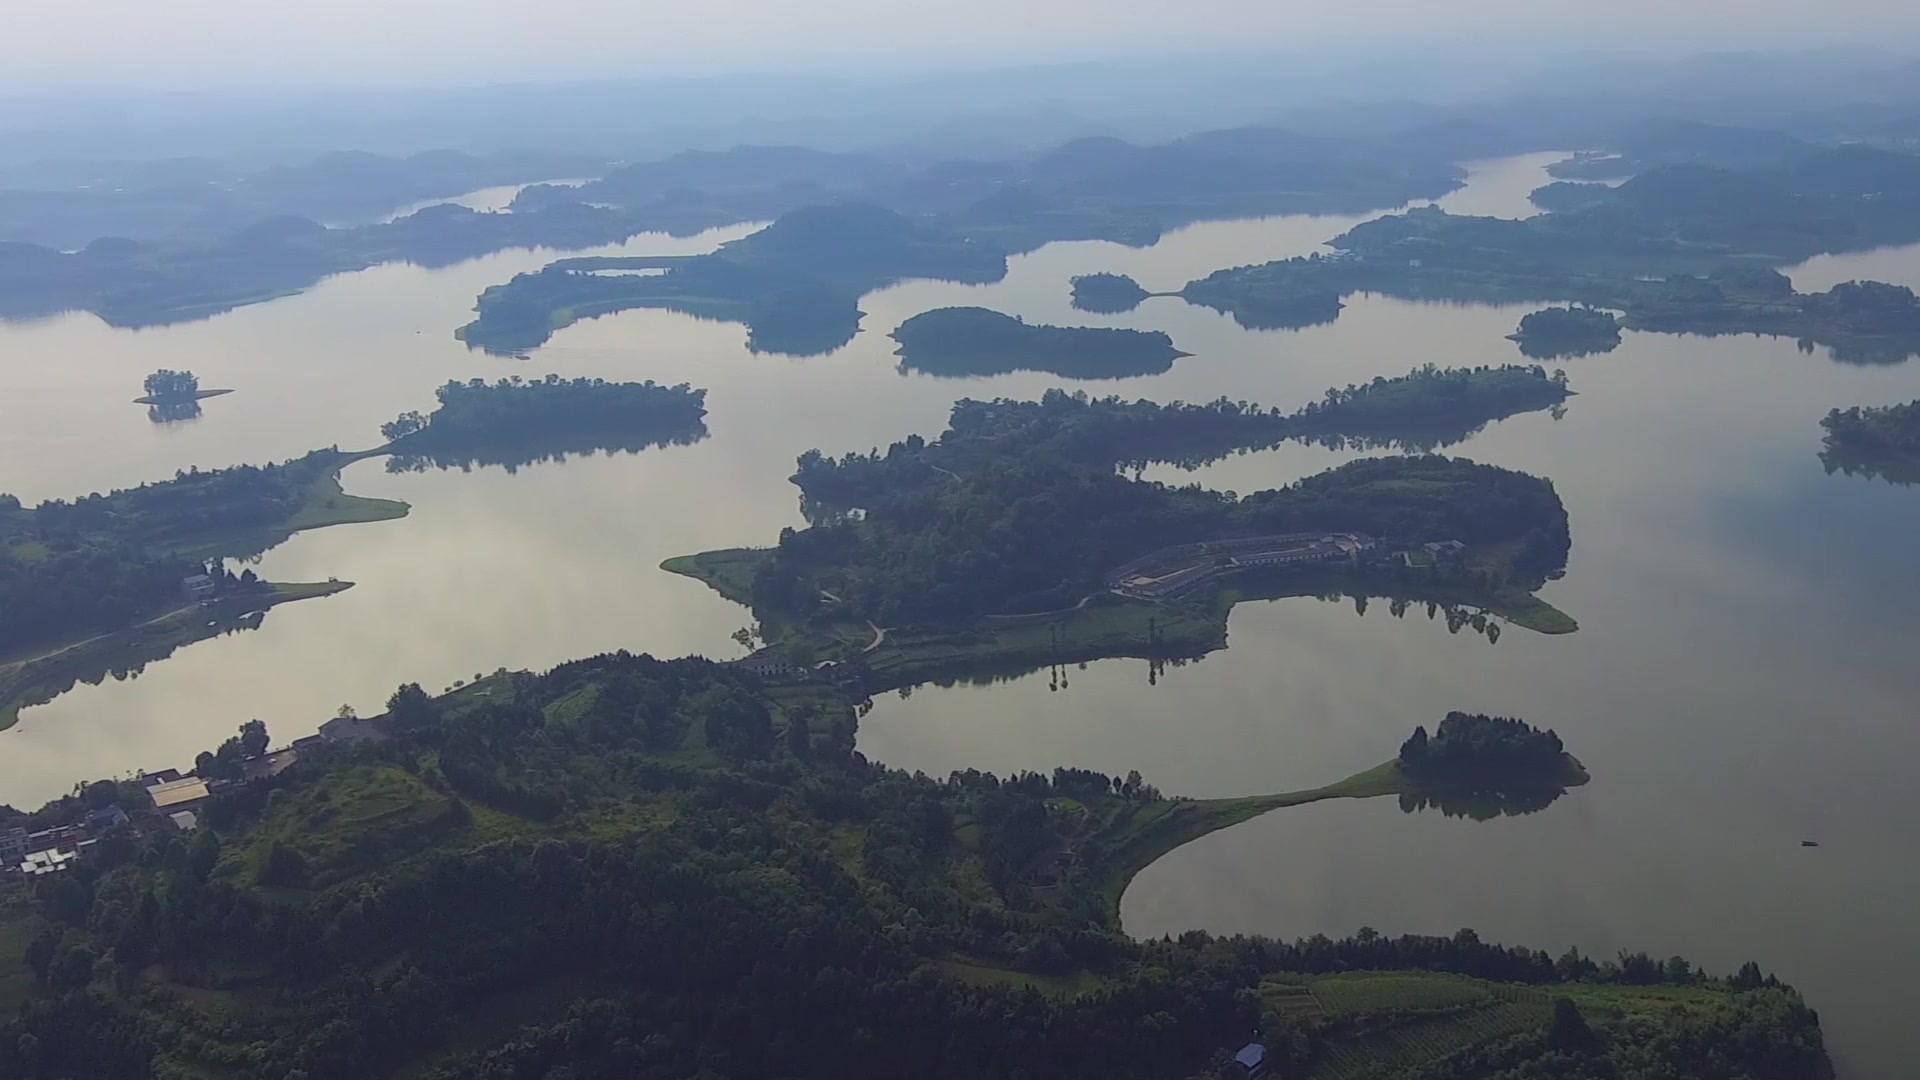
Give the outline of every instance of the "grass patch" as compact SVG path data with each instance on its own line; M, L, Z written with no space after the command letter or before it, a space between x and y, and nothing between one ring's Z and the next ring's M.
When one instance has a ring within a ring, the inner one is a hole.
M1330 1038L1315 1063L1311 1076L1316 1080L1372 1080L1400 1076L1403 1071L1493 1041L1545 1027L1551 1020L1550 998L1535 991L1500 989L1494 1001L1487 1006L1417 1019L1360 1035Z
M755 573L771 554L766 549L727 549L671 558L660 564L661 569L703 582L727 599L746 606L751 606L752 584Z
M1069 998L1100 989L1105 983L1097 974L1083 970L1054 975L1027 973L1000 967L984 962L952 956L936 964L943 975L970 986L1021 988L1031 988L1054 998Z
M1326 1014L1336 1016L1406 1011L1435 1011L1483 1005L1493 1000L1487 984L1480 980L1446 973L1400 972L1376 973L1369 972L1341 975L1315 980L1307 989Z
M460 826L450 800L408 772L392 765L365 765L329 772L321 781L272 806L242 842L223 855L219 873L248 882L274 886L320 888L418 852ZM292 852L300 866L298 874L277 873L268 865L276 848Z
M1295 792L1217 800L1171 800L1134 804L1124 817L1111 823L1097 839L1098 850L1091 861L1100 877L1097 886L1113 919L1117 922L1120 897L1134 876L1169 852L1216 831L1247 821L1273 810L1336 798L1367 798L1398 794L1411 788L1395 762L1389 762L1324 787Z

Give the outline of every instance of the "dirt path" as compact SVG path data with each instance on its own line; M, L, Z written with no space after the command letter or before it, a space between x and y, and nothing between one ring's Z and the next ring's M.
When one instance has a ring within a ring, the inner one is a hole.
M882 646L886 640L887 630L869 621L868 625L874 635L873 639L862 651L862 655L874 652Z
M189 604L168 611L134 625L63 645L41 654L0 664L0 676L5 676L29 665L57 657L70 651L80 649L106 639L137 630L190 613L198 604Z

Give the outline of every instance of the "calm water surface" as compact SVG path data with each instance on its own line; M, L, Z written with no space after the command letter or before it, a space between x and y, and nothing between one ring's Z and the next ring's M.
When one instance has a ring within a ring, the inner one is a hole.
M1556 949L1680 951L1720 971L1755 957L1801 987L1822 1011L1845 1076L1907 1076L1900 987L1920 956L1915 809L1895 796L1920 753L1913 611L1920 594L1906 542L1920 527L1920 491L1822 473L1817 420L1831 406L1920 397L1920 367L1853 368L1779 340L1628 335L1619 351L1566 363L1578 395L1561 421L1539 413L1495 425L1454 452L1551 477L1569 506L1575 540L1569 574L1545 593L1584 625L1559 639L1511 629L1496 646L1415 614L1303 600L1241 606L1230 621L1231 649L1149 680L1144 662L1107 661L1069 670L1057 691L1046 675L888 698L862 722L862 749L906 769L1138 768L1165 791L1210 797L1313 786L1385 760L1411 728L1455 708L1515 714L1559 729L1595 780L1538 815L1477 824L1372 801L1285 810L1186 847L1142 873L1122 904L1127 928L1147 936L1191 927L1280 934L1478 930L1486 937ZM983 304L1034 320L1163 328L1191 355L1165 375L1089 385L1092 392L1195 401L1224 395L1292 406L1337 385L1415 367L1517 360L1504 336L1527 309L1418 304L1359 296L1332 326L1256 333L1170 298L1111 319L1069 310L1068 276L1113 269L1165 290L1217 268L1311 251L1360 218L1294 217L1194 226L1139 252L1097 243L1054 245L1025 257L995 286L908 283L865 298L865 332L834 355L801 360L748 354L742 327L640 311L569 327L526 364L470 353L449 337L479 291L551 256L512 252L436 273L397 265L334 279L303 295L175 329L116 332L85 316L0 326L0 486L31 501L163 478L178 468L288 457L319 445L365 446L397 411L426 407L445 378L553 372L709 386L710 438L697 445L521 469L389 475L374 461L347 471L348 490L412 502L407 520L307 533L266 554L258 569L275 580L352 579L342 596L276 609L260 630L190 646L136 678L68 693L0 736L0 801L32 805L85 777L180 763L257 715L283 740L308 732L343 702L370 711L403 679L437 688L497 667L538 667L612 648L727 656L746 613L654 567L671 554L766 541L800 520L790 465L805 447L840 453L940 429L955 396L1033 396L1061 380L1036 373L962 381L901 374L885 333L908 316L940 304ZM207 384L237 388L190 424L158 428L124 399L159 366L193 367ZM1522 216L1552 154L1480 165L1450 210ZM1227 459L1197 477L1242 492L1287 482L1355 455L1296 446ZM1920 250L1817 261L1795 278L1920 275ZM662 252L707 248L743 229L682 241L641 237L620 250Z

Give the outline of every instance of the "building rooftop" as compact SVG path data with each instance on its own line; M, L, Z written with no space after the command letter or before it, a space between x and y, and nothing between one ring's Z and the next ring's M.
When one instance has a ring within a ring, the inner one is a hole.
M198 828L199 823L197 815L190 811L180 811L169 815L169 819L177 830L184 832L192 831Z
M149 786L147 790L156 807L162 810L204 800L211 795L206 781L196 776Z
M50 874L66 870L69 864L78 858L77 852L53 850L30 853L19 867L22 873L35 876Z

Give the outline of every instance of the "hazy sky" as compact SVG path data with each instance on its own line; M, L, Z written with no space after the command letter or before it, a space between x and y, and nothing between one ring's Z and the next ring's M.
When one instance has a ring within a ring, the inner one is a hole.
M895 64L970 63L1222 46L1283 49L1348 42L1387 34L1410 43L1440 31L1468 41L1493 35L1562 41L1569 48L1669 42L1682 48L1858 42L1898 47L1920 45L1920 5L1906 0L1319 0L403 0L0 0L0 81L14 88L37 85L376 82L383 84L677 74L765 69L818 69L845 58L887 55Z

